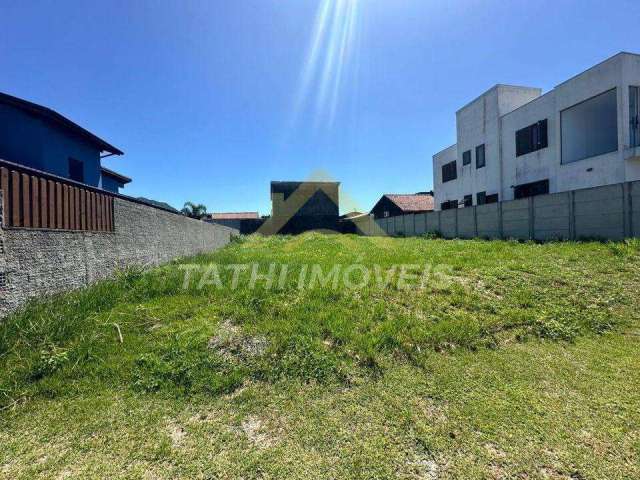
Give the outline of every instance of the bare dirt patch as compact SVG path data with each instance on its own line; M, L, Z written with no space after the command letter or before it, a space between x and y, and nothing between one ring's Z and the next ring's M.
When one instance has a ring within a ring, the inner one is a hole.
M208 343L208 347L221 355L228 360L233 360L256 357L262 355L266 350L268 346L268 342L266 338L262 336L249 336L244 334L241 328L227 319L222 322L219 326L216 335L211 338Z
M438 480L439 476L440 468L438 464L435 460L423 458L418 458L410 464L414 478L422 480Z
M182 426L174 423L170 423L168 427L168 434L171 440L173 448L177 448L181 447L186 436L186 432Z
M268 432L263 421L255 416L249 416L242 422L241 427L242 430L249 440L258 448L269 448L276 444L276 438Z

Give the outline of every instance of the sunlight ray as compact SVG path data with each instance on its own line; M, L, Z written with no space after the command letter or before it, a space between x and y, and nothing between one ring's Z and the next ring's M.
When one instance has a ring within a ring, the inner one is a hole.
M314 128L333 128L341 104L341 97L344 92L347 75L354 73L348 70L354 59L357 48L356 40L358 35L359 0L323 0L319 5L308 51L303 67L293 112L293 125L297 121L300 114L305 110L312 114Z
M335 120L343 78L343 73L345 65L349 59L353 43L353 38L357 16L358 3L354 1L350 1L348 7L345 17L345 25L342 31L342 36L339 54L337 64L337 70L333 80L332 95L329 114L328 125L331 129Z
M296 115L306 99L315 73L318 67L318 58L321 52L323 42L328 24L328 19L335 4L332 0L323 0L319 8L317 13L311 42L301 78L301 82L296 101Z
M336 59L341 33L344 29L344 20L345 0L335 0L337 3L333 15L330 33L326 40L326 56L324 60L324 64L319 86L318 96L316 100L316 107L317 111L322 111L326 103L326 99L328 95L328 90L331 83L332 76L336 74L337 64Z

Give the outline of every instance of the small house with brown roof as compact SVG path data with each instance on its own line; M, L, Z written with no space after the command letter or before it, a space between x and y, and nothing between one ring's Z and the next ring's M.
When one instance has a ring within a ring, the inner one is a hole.
M434 200L432 192L421 192L413 194L384 194L372 209L370 213L373 214L375 219L398 216L407 214L428 212L434 210Z

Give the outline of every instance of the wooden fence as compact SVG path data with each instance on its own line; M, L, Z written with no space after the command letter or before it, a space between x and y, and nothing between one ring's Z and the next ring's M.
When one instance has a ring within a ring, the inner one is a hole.
M0 164L0 188L3 192L4 204L3 214L5 227L113 232L114 228L113 215L113 196L102 192L98 189L43 173L9 164Z

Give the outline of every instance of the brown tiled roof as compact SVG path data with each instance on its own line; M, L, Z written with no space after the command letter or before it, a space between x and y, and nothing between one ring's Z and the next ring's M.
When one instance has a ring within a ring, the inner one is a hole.
M209 216L213 220L225 220L246 219L259 219L259 212L227 212L225 213L213 213Z
M434 209L434 199L432 195L428 194L386 194L385 196L394 203L401 209L406 212L417 212L430 211Z

